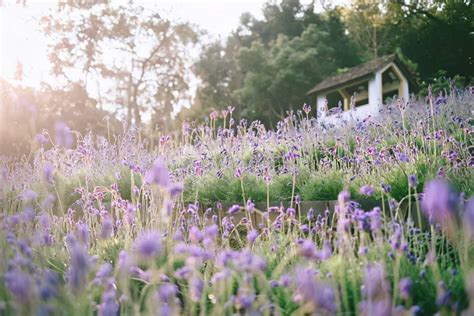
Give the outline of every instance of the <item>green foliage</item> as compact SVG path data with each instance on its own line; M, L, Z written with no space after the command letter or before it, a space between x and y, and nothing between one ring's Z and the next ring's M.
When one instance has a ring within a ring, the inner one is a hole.
M286 174L274 178L271 183L270 186L270 192L271 196L275 197L280 201L288 201L291 199L292 193L292 185L293 179L291 175L287 174Z
M439 70L445 70L447 76L453 78L458 75L467 79L464 84L472 77L472 64L470 60L472 53L472 21L474 17L474 11L469 1L434 1L430 2L414 1L389 1L387 5L385 28L387 29L389 46L393 49L399 47L407 57L418 65L417 69L422 80L427 81L431 78L435 78Z
M443 70L439 70L434 76L434 77L423 82L420 88L420 95L427 96L429 92L429 87L431 87L431 94L436 98L439 94L444 95L451 94L452 90L456 88L463 88L466 82L466 78L462 77L463 76L456 75L452 78L447 77L447 71Z
M320 63L318 58L331 60L330 56L335 52L331 47L326 44L330 41L329 34L318 29L316 25L309 25L301 35L290 40L282 35L271 45L270 50L261 43L253 42L251 47L242 49L239 56L240 67L245 74L243 87L235 92L236 99L242 104L252 104L252 108L248 109L241 114L252 118L262 117L283 117L289 106L296 107L303 103L306 91L316 82L336 69L336 65L332 62ZM271 121L266 120L267 123L276 123ZM291 95L286 91L292 91Z
M241 180L229 175L224 176L221 178L209 175L205 175L194 182L189 182L185 185L184 200L190 202L195 200L197 192L199 201L204 203L217 202L237 202L241 203L243 200L242 187ZM263 180L259 179L254 175L244 175L243 178L244 193L246 198L250 198L255 202L266 201L266 186Z
M403 171L399 168L394 168L384 173L384 177L383 178L386 184L389 184L392 188L390 195L398 201L405 197L409 191L408 181L407 177Z
M336 200L338 195L343 189L344 182L342 173L334 171L329 173L312 175L310 179L301 187L300 192L301 198L306 201L332 200Z

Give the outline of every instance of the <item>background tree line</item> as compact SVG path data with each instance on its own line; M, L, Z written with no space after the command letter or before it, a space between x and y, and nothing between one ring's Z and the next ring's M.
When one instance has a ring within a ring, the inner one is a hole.
M268 2L263 9L263 19L258 19L248 14L242 15L240 24L224 43L217 41L207 45L195 67L195 73L203 80L197 92L194 107L182 112L182 117L204 117L210 107L221 109L230 104L236 105L238 115L251 119L259 119L271 125L285 114L288 109L298 108L307 100L305 93L317 83L326 77L358 64L386 54L397 52L408 65L422 86L444 77L455 79L458 84L468 85L474 72L473 56L474 46L474 11L470 1L449 0L445 1L401 0L352 0L349 7L333 6L326 0L324 12L316 12L314 2L308 5L302 5L299 0L283 0L278 2Z
M49 55L54 82L43 83L41 88L34 89L23 86L21 64L15 82L2 82L0 93L2 104L1 153L21 153L31 145L26 140L43 128L50 128L53 121L60 118L76 130L83 132L90 130L100 133L119 131L122 125L143 127L151 133L156 130L165 131L177 129L182 121L207 118L210 111L226 109L230 105L235 106L234 118L259 119L272 127L290 109L299 108L306 100L306 91L326 77L381 55L397 52L404 58L422 85L442 76L455 78L460 85L472 83L474 40L473 30L474 12L470 1L450 0L445 1L405 0L352 0L347 7L334 6L330 1L321 1L324 11L315 11L316 2L304 5L298 0L269 1L263 6L263 18L256 18L248 13L243 14L235 30L224 40L208 41L201 31L186 24L170 21L160 16L159 12L133 4L117 6L107 1L69 0L58 2L57 12L41 18L41 25L48 37ZM194 99L189 93L193 75L199 79ZM200 49L199 57L194 61L189 52L192 47ZM25 113L33 113L27 118L33 122L26 124ZM171 113L181 107L181 111L173 118ZM109 118L105 127L103 117Z

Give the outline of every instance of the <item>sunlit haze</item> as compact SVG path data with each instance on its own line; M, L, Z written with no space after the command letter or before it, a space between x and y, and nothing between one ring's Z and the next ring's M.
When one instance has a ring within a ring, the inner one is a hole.
M42 1L34 0L28 1L26 6L18 5L16 1L6 0L0 8L0 54L1 66L0 73L2 77L10 80L14 77L17 63L21 62L23 66L25 84L36 86L43 80L48 79L49 65L46 53L46 42L38 24L38 20L41 16L57 10L57 1ZM261 8L266 1L262 0L199 0L185 0L173 1L167 0L165 1L136 1L135 3L155 8L163 15L175 21L182 22L188 21L207 31L212 36L216 38L223 38L236 28L242 13L249 12L256 17L262 17ZM114 1L118 3L125 3L128 1ZM342 3L345 1L335 1L335 3ZM312 1L301 1L307 3Z

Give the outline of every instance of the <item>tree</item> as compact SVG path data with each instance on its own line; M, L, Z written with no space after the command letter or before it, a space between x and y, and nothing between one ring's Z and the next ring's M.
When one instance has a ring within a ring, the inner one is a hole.
M100 4L81 8L67 7L58 13L42 18L44 28L50 39L50 59L53 64L53 74L65 84L69 82L77 82L96 98L101 105L118 109L117 114L125 116L129 125L133 124L140 126L144 116L159 118L162 124L168 123L173 106L181 100L189 98L186 65L187 60L186 47L197 40L197 34L186 24L174 24L149 9L133 5L116 7L108 4Z
M387 39L388 34L385 26L386 20L384 10L383 1L377 0L353 0L350 7L345 12L345 22L349 31L349 35L356 43L365 60L370 60L378 57L386 53Z
M238 66L237 56L240 46L239 40L235 37L229 37L225 45L218 41L210 43L209 45L205 46L200 58L195 65L194 70L195 74L200 78L202 82L198 88L196 94L196 100L194 106L203 111L198 111L198 116L206 109L223 109L235 102L235 100L232 96L233 91L241 87L242 75Z
M281 34L272 45L270 50L266 49L262 42L254 42L250 48L243 48L239 54L240 67L245 74L243 87L234 93L240 104L248 104L243 112L244 116L254 119L259 119L272 126L277 119L281 119L289 109L300 107L306 99L306 92L317 82L321 80L326 76L336 71L337 67L334 55L334 49L327 44L332 40L328 33L320 30L316 25L309 25L300 36L291 39Z
M242 34L249 34L242 36L244 45L248 47L254 40L259 40L266 45L275 40L280 35L285 35L291 38L301 35L304 29L304 20L309 18L309 14L315 15L312 5L306 7L301 4L299 0L283 0L279 3L273 2L268 2L264 4L262 12L264 17L261 21L248 14L244 14L241 19L241 24L239 27L238 32Z
M474 72L474 62L472 54L474 50L474 36L473 32L474 10L471 1L459 1L455 0L441 1L412 1L399 0L390 2L387 6L387 31L390 35L390 47L394 49L399 47L407 57L416 62L418 66L417 70L424 81L435 77L442 69L448 77L462 76L466 79L465 85L471 80Z
M360 62L357 47L346 34L346 29L340 17L340 8L335 8L320 14L315 12L313 4L303 5L297 0L284 0L278 3L269 2L263 7L264 18L260 20L248 14L242 15L240 24L224 45L219 42L211 44L203 53L196 66L196 73L203 83L198 90L193 110L186 111L186 115L196 117L212 108L221 108L231 104L236 106L235 118L241 116L273 123L292 106L300 106L306 99L306 92L320 80L338 69L354 66Z

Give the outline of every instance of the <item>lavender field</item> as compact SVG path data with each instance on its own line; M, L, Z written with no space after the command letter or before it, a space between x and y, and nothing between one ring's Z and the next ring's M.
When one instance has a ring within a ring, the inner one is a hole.
M0 315L432 315L474 315L474 187L473 128L474 94L470 91L453 91L449 94L409 101L395 100L377 117L333 127L317 121L313 109L306 105L279 122L276 130L268 130L259 121L233 120L232 106L225 111L210 113L207 122L186 122L177 133L151 136L140 130L129 130L118 136L80 135L61 122L32 139L35 150L23 159L0 157L1 184L0 207ZM304 209L300 206L307 201L334 201L328 209Z

